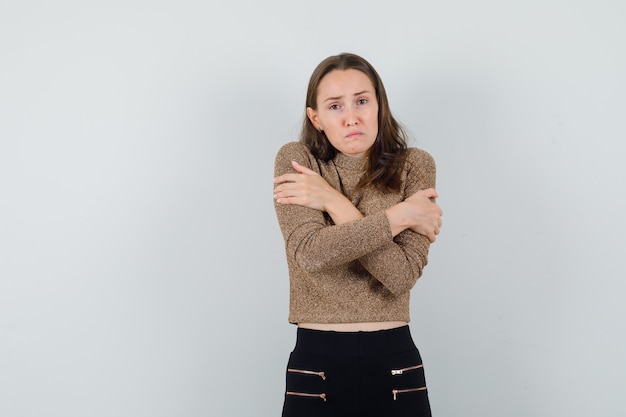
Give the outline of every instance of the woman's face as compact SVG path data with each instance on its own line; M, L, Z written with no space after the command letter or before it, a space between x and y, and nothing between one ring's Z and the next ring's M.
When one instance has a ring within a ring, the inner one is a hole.
M375 141L378 133L378 104L374 87L368 76L362 72L354 69L334 70L323 77L318 86L317 110L307 107L307 115L315 128L323 130L331 144L336 150L346 155L356 157L363 157Z

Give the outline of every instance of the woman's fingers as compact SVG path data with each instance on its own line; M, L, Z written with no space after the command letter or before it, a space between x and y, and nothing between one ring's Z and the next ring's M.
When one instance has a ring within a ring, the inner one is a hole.
M295 204L323 211L325 210L327 204L336 192L321 176L307 168L293 161L294 168L299 172L284 174L274 179L274 198L278 203L285 204Z
M296 173L289 173L278 176L273 179L274 184L279 184L289 182L297 182L301 175L312 176L319 176L319 174L304 166L300 164L295 161L292 161L292 165Z
M295 161L291 161L292 165L295 170L299 173L309 175L318 175L317 173Z
M287 173L289 174L284 174L274 178L273 182L275 183L273 184L279 184L291 182L295 182L297 180L298 176L303 174Z
M297 197L301 197L305 195L306 191L304 187L295 183L291 182L287 182L279 185L275 187L274 192L274 199Z
M429 189L424 189L417 192L413 195L417 195L433 200L439 197L438 194L434 188L427 188Z
M435 242L437 236L440 232L442 225L441 217L442 213L441 208L435 203L435 199L439 197L435 189L429 188L430 189L420 190L405 200L410 206L414 223L411 229L427 237L431 242Z

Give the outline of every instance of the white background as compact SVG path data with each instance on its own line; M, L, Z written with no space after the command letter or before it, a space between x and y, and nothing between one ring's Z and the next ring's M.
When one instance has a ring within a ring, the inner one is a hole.
M626 411L625 255L626 59L626 3L619 0L401 1L16 1L0 0L0 415L8 417L279 416L282 403L285 364L294 341L295 327L287 323L288 281L282 240L272 206L273 157L282 143L297 139L308 78L319 60L345 50L363 55L377 68L387 87L393 113L412 133L412 145L428 150L437 160L439 201L444 211L444 229L431 251L430 264L413 291L411 328L425 361L434 416L623 416Z

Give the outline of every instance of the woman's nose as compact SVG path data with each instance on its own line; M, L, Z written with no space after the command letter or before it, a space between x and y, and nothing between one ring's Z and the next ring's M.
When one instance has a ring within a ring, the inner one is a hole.
M352 107L348 107L345 114L346 120L346 125L348 126L352 126L358 124L358 119L355 111Z

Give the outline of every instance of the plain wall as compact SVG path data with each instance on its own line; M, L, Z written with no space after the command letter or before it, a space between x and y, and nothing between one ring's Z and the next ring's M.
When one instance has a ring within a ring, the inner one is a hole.
M288 279L282 239L272 207L273 156L283 143L297 139L308 76L323 57L345 51L361 54L377 68L386 85L393 113L412 134L412 144L428 151L437 159L439 202L444 211L444 229L431 250L430 263L412 293L412 331L424 358L434 416L623 416L626 411L624 388L626 370L625 293L626 173L626 3L619 1L341 1L21 1L0 0L0 415L8 417L278 416L282 405L285 366L296 328L288 323Z

